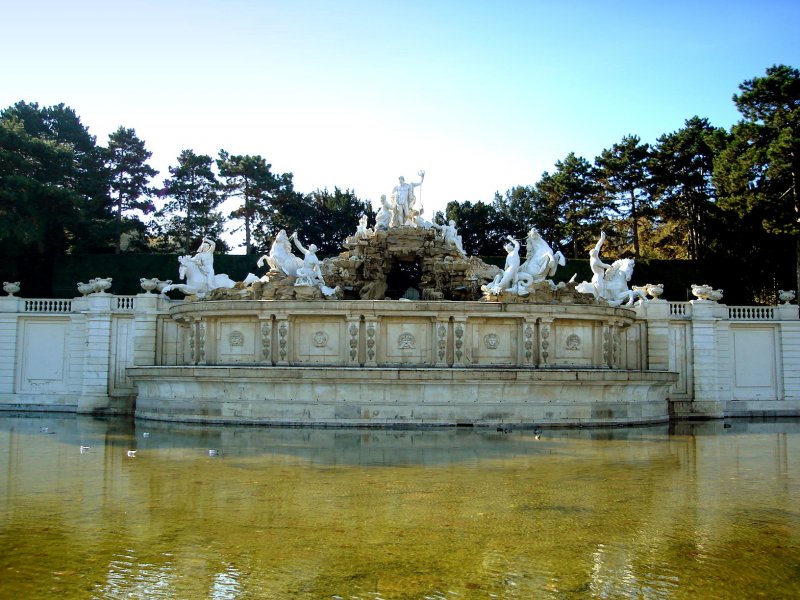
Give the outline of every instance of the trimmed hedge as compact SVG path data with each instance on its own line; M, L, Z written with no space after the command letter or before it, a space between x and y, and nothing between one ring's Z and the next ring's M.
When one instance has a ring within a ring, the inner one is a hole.
M155 277L163 280L170 279L178 283L178 254L98 254L94 255L70 255L57 257L52 264L25 256L16 261L9 256L0 275L4 281L20 281L22 285L21 297L74 297L78 295L76 283L96 277L113 277L112 294L130 295L142 292L139 281L141 277ZM734 305L758 304L758 300L773 302L776 289L795 289L793 270L784 265L765 265L764 272L742 276L743 265L732 261L712 260L700 262L684 260L641 260L636 263L631 284L662 283L665 289L664 299L676 301L692 300L691 283L707 284L724 290L724 303ZM249 272L261 276L266 270L256 268L257 255L219 255L214 256L216 273L225 273L237 281L243 280ZM567 281L575 274L577 281L591 280L591 273L587 259L568 259L567 264L557 270L555 281ZM503 268L505 256L490 256L482 259ZM774 262L789 262L794 257L781 257ZM781 274L780 280L769 272L773 269Z

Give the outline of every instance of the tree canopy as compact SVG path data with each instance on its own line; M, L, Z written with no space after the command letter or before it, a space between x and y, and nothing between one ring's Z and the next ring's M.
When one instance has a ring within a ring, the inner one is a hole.
M742 118L727 131L701 116L687 117L683 126L648 143L632 132L599 152L592 162L571 151L548 170L484 201L462 202L453 199L435 219L455 220L468 254L499 255L506 235L521 239L534 227L554 249L584 259L602 229L608 235L604 253L647 260L678 258L734 265L750 275L740 285L755 300L771 301L778 287L800 289L800 199L796 188L800 163L800 71L787 65L773 65L761 75L742 82L732 98ZM0 111L0 250L12 266L7 277L19 276L23 262L36 262L44 269L59 255L74 253L194 251L203 237L213 237L220 251L227 250L223 234L242 232L245 253L266 252L280 228L318 246L321 254L336 254L363 214L374 220L370 202L359 198L353 190L334 187L302 192L295 189L293 174L274 172L266 157L219 151L216 159L188 148L179 154L161 185L152 186L157 173L148 163L153 156L133 129L121 126L109 136L106 147L99 146L74 109L62 104L47 107L22 101Z

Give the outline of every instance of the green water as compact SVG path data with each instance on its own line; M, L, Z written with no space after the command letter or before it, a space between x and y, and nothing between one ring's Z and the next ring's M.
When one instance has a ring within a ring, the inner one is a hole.
M0 598L342 598L346 599L595 598L800 598L800 421L707 423L600 430L544 430L538 440L532 431L269 429L237 427L205 427L39 414L0 415Z

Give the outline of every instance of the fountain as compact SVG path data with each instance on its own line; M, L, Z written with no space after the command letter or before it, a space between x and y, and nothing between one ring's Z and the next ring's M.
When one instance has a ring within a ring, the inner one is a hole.
M609 266L598 259L603 237L593 251L592 282L554 282L552 277L564 260L533 229L525 239L526 259L519 257L520 241L506 238L507 261L504 270L465 255L454 223L438 226L424 219L413 192L415 185L400 181L388 202L384 196L374 229L362 219L338 256L319 261L314 244L304 246L296 233L279 232L269 254L257 262L269 265L268 273L236 282L213 272L213 254L206 245L194 256L181 257L181 272L187 276L187 285L166 286L184 291L187 301L170 307L155 365L126 369L137 388L136 417L191 422L354 426L471 426L596 425L664 422L669 419L667 395L678 374L648 368L647 327L632 308L634 302L648 302L645 292L627 289L634 261L617 261ZM293 255L292 242L303 257Z

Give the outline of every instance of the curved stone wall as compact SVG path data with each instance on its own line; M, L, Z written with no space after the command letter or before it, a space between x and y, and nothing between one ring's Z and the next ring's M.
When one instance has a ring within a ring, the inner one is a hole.
M635 368L642 365L643 346L638 328L628 329L637 322L633 310L603 306L562 304L510 304L475 302L345 301L335 302L253 301L223 300L188 303L170 308L170 314L182 327L185 363L201 365L227 365L413 367L504 367Z
M595 425L661 422L668 419L667 392L678 376L670 372L642 370L647 363L644 327L640 327L633 311L605 306L464 302L357 301L317 302L226 300L186 303L169 309L177 326L178 363L128 369L128 376L137 383L137 418L188 421L308 425L312 424L374 426L423 425Z

